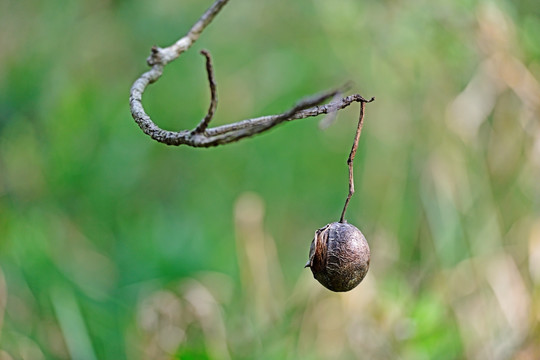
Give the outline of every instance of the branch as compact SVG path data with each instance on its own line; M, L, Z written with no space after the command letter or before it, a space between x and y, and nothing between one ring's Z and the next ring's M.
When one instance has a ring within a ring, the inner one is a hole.
M266 131L283 122L317 116L321 114L331 114L343 109L356 102L360 102L363 108L364 104L373 100L367 100L358 94L351 95L340 99L335 99L323 105L318 105L341 94L344 89L337 89L323 92L301 100L289 110L280 114L254 118L212 128L207 128L214 115L217 105L216 84L210 55L206 50L200 51L206 58L206 65L211 95L211 103L207 114L195 129L178 131L178 132L163 130L156 125L145 111L142 102L142 96L148 85L158 80L161 76L166 65L180 56L183 52L188 50L223 7L230 0L216 0L212 6L203 14L186 35L170 46L165 48L153 46L147 62L151 69L140 76L133 84L130 91L130 107L132 116L143 132L156 141L169 145L186 145L194 147L208 147L231 143Z
M205 131L215 112L217 107L217 99L216 84L212 64L211 58L209 52L205 50L201 50L201 54L203 54L206 58L206 67L211 95L211 101L209 109L207 114L198 126L194 129L193 133L200 133Z

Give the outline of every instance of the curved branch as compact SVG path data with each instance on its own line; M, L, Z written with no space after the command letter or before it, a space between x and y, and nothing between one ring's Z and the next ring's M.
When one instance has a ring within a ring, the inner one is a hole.
M205 49L201 52L206 58L206 64L211 94L211 103L207 114L195 129L178 131L178 132L163 130L156 125L145 111L142 102L142 96L148 85L158 80L161 76L166 65L180 56L184 51L188 50L223 7L230 0L216 0L213 4L192 27L188 33L171 46L164 48L154 46L151 50L151 54L146 61L151 69L140 76L133 84L130 91L130 107L132 116L143 132L156 141L169 145L186 145L194 147L210 147L234 142L266 131L283 122L317 116L321 114L334 113L349 106L354 102L367 103L375 99L367 100L358 94L351 95L340 99L334 100L324 105L318 105L341 94L344 89L337 89L321 93L302 100L289 110L284 113L243 120L238 122L212 128L207 128L215 112L217 105L216 85L210 55Z
M205 131L215 112L217 107L217 96L216 85L211 58L209 52L206 50L201 50L201 54L205 56L206 60L206 67L211 95L211 101L209 109L207 114L205 117L193 131L193 133L200 133Z

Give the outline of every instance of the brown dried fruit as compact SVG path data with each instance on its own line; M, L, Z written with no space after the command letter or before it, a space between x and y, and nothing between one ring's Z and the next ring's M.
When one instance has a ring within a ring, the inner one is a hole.
M365 238L359 229L354 226L347 223L334 222L323 227L317 230L310 247L309 260L305 267L310 267L314 277L324 286L331 291L340 292L350 291L360 283L368 272L370 261L370 251L369 246Z

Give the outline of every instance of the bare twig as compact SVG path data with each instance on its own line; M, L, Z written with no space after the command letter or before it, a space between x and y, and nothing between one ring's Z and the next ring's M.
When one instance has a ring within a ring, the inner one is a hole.
M350 154L348 158L347 163L349 171L349 190L341 216L339 222L342 223L345 221L344 218L347 208L351 198L355 191L354 187L353 168L353 161L356 154L358 148L358 144L362 129L363 125L363 121L365 112L365 103L371 102L375 100L375 98L372 98L368 101L361 101L360 114L357 128Z
M206 116L194 130L194 133L200 133L205 131L214 114L217 107L217 99L216 84L212 64L211 58L209 52L206 50L201 50L201 54L203 54L206 58L206 67L211 95L211 101L210 106L208 112Z
M324 92L302 100L289 110L281 114L258 117L212 128L207 128L215 113L217 105L216 84L213 73L213 69L209 53L205 51L201 52L206 58L206 64L211 94L211 103L207 114L195 129L178 131L178 132L163 130L156 125L145 111L142 102L142 96L148 85L158 80L161 76L166 65L177 58L182 53L190 48L223 7L227 4L228 0L216 0L210 8L203 14L186 35L170 46L165 48L154 46L147 61L151 69L143 74L133 83L130 93L130 107L133 118L142 130L154 140L169 145L186 145L194 147L210 147L234 142L263 132L283 122L317 116L321 114L334 113L356 102L364 103L369 102L357 93L340 99L335 99L324 105L318 105L344 91L344 89L338 89Z

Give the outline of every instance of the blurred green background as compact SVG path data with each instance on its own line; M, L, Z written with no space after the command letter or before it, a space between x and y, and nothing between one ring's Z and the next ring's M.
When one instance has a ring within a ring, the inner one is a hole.
M201 48L209 49L213 55L220 103L214 125L283 111L303 96L353 80L356 91L377 101L369 104L355 169L357 190L346 217L363 231L372 249L371 269L363 283L349 294L327 292L304 267L314 230L339 218L347 190L347 159L358 115L358 105L341 111L335 124L323 132L314 118L286 123L262 135L230 145L209 149L175 148L156 143L142 133L131 118L128 103L129 87L146 68L145 60L152 45L168 46L184 35L212 0L101 0L67 1L9 0L0 6L0 359L540 359L540 4L536 0L380 1L350 0L231 0L190 51L166 68L163 78L145 92L144 105L158 125L169 130L192 129L206 112L209 97Z

